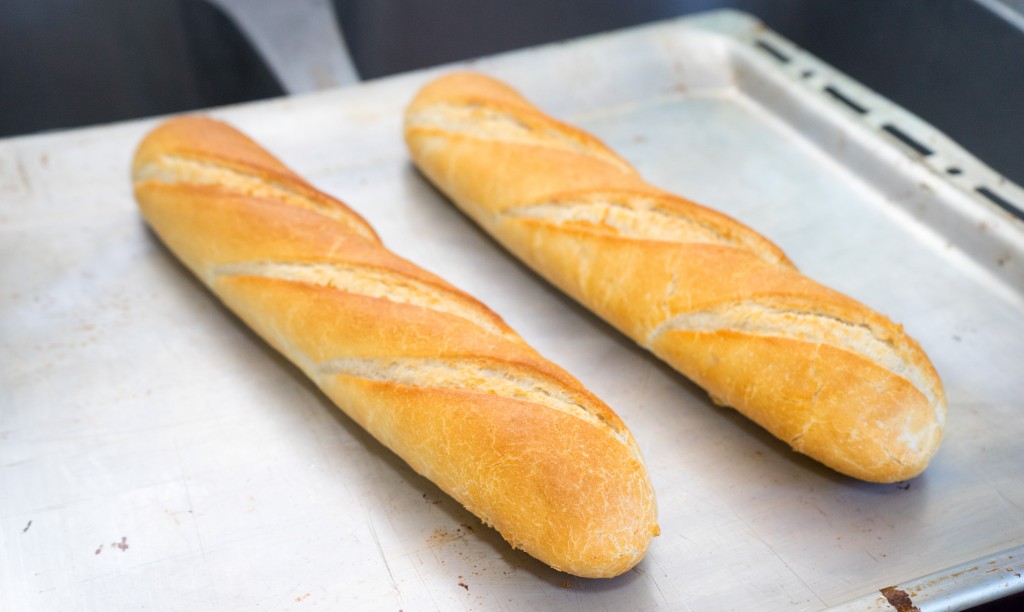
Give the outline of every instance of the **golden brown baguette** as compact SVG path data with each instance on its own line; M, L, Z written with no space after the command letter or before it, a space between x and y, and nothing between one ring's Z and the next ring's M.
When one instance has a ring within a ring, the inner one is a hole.
M142 141L132 165L135 194L144 216L161 240L239 317L308 375L340 408L423 475L499 531L507 541L557 569L585 577L612 577L628 570L641 559L658 530L653 492L635 440L616 414L567 373L539 355L489 309L465 293L385 249L368 223L340 202L319 192L242 134L222 123L203 118L178 118L159 126Z
M405 140L418 167L469 216L541 275L707 390L714 402L735 408L796 449L843 473L868 481L889 482L910 478L923 471L940 443L947 406L940 380L924 352L899 326L859 303L800 274L776 245L733 219L651 186L625 161L589 134L547 117L507 85L478 73L455 73L427 84L412 101L405 116Z

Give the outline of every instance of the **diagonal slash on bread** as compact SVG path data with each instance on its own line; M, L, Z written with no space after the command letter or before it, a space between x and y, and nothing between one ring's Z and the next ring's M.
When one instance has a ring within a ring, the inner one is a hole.
M242 134L220 122L194 117L170 120L149 134L137 151L133 167L135 192L142 214L161 240L238 316L309 376L341 409L419 472L499 531L507 541L557 569L585 577L611 577L627 571L642 558L658 530L653 492L636 441L616 414L565 371L539 355L485 305L441 279L386 250L369 224L340 202L318 191Z
M845 474L869 481L892 482L921 474L940 445L947 405L939 377L921 348L898 325L856 301L802 275L779 248L758 233L730 217L650 185L629 164L593 136L547 116L506 84L478 73L452 73L423 86L405 113L405 139L416 165L442 192L509 250L558 287L707 390L716 403L734 407L797 450Z

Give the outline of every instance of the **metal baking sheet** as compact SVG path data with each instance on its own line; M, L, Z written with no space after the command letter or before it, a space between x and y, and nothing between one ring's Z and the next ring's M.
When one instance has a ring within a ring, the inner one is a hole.
M951 406L946 440L926 474L890 486L855 482L803 458L734 412L714 407L705 393L531 274L457 212L412 169L401 139L401 112L419 86L450 66L315 94L209 111L245 131L321 188L345 200L372 223L389 247L484 300L541 352L577 376L622 415L642 447L658 495L662 532L642 564L615 580L586 580L560 574L506 545L499 537L353 424L297 372L235 319L158 244L135 213L127 171L134 146L156 119L0 141L0 610L170 609L563 610L819 609L841 605L881 605L880 588L911 583L920 602L936 584L977 602L1022 589L1024 530L1024 387L1024 225L1009 208L1023 193L926 125L740 14L725 12L665 22L462 64L504 78L549 112L590 130L635 164L651 182L736 216L776 241L805 272L891 316L924 346L944 379ZM976 559L997 559L983 584L919 580Z

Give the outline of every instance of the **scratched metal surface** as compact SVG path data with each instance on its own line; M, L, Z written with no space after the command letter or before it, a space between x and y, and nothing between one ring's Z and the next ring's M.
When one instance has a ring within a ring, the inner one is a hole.
M639 567L614 581L583 580L560 574L521 554L355 426L292 367L225 311L148 233L135 212L127 176L132 149L154 120L0 141L0 609L11 610L389 609L616 610L821 609L1024 543L1024 425L1020 373L1024 360L1023 225L973 190L980 180L1009 200L1024 197L940 135L736 13L718 13L498 56L471 64L509 81L548 111L592 131L633 162L650 181L735 215L778 242L806 273L890 315L920 341L944 378L951 406L946 441L926 474L910 482L884 486L853 482L802 458L733 412L713 407L704 393L533 276L460 215L411 168L400 139L400 113L416 89L442 68L323 93L211 111L250 134L298 171L366 216L393 250L440 274L492 306L532 344L585 382L623 417L643 448L658 495L663 533ZM924 159L877 128L893 120L935 152ZM871 109L862 115L821 92L830 83ZM785 63L756 44L759 39L784 52ZM1007 564L1006 589L1024 589Z

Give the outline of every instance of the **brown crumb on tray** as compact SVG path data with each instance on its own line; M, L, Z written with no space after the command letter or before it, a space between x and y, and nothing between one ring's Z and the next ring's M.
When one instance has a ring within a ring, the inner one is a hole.
M881 594L885 597L889 604L899 612L921 612L919 608L914 604L910 596L906 591L892 587L887 587L880 590Z

